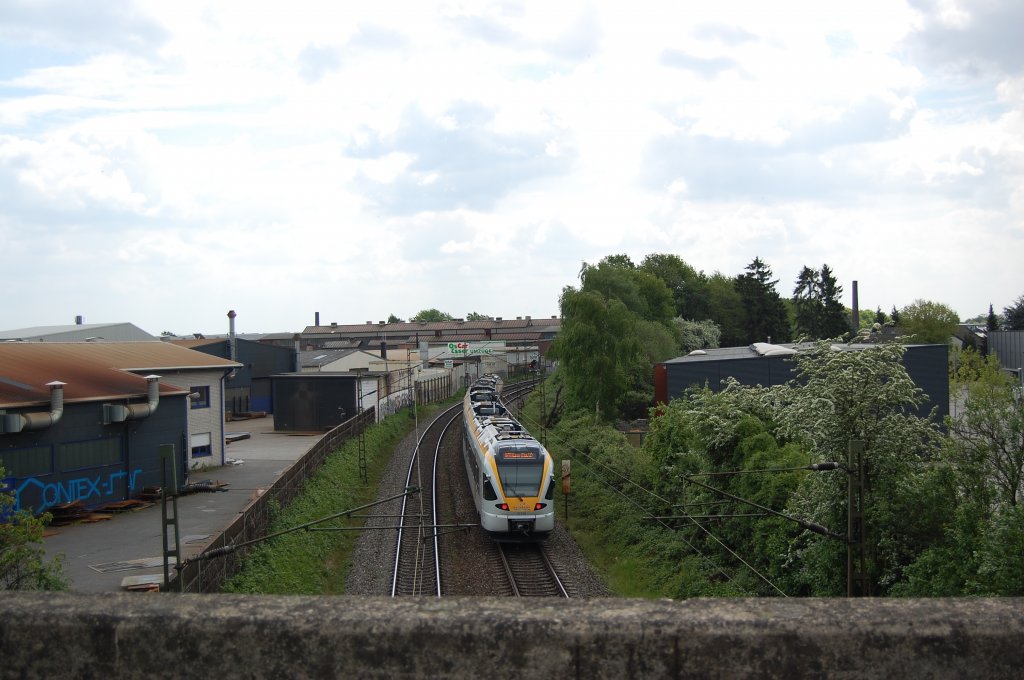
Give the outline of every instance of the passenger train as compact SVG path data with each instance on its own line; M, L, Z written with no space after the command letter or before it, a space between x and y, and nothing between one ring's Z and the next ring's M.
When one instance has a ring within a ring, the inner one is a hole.
M503 384L499 376L489 375L478 379L467 391L464 401L464 425L463 454L471 490L482 527L495 541L504 542L538 541L547 537L554 527L554 464L547 450L510 415L499 399Z

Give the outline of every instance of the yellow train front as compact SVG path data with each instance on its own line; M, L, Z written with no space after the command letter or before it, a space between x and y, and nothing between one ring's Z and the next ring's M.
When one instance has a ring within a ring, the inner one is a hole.
M482 527L495 541L536 541L545 539L554 528L553 492L555 480L552 460L546 449L509 415L499 399L501 383L488 376L470 387L464 400L464 426L463 453L470 487Z

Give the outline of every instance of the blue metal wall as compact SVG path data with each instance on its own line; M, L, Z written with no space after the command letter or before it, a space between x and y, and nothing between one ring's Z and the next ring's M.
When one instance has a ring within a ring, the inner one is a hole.
M14 453L30 450L29 455L37 464L35 473L6 476L3 481L6 489L14 493L18 509L32 509L36 514L65 503L80 501L89 508L134 497L144 486L161 486L159 446L172 443L175 447L179 482L183 480L185 468L184 447L187 434L187 413L184 395L162 398L156 411L147 418L108 425L102 425L102 404L98 402L78 403L65 403L62 418L51 427L25 432L0 434L0 462L6 455L25 461L26 453ZM116 441L120 459L110 463L62 469L57 453L63 444L104 441Z

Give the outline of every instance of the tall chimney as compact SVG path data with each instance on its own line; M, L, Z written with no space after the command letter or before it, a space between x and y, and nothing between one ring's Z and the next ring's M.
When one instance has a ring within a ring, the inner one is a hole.
M860 328L859 308L858 289L858 283L855 279L852 283L852 330L855 335L858 332Z
M320 314L319 312L315 312L315 319L314 326L315 326L319 327L320 323Z
M75 320L75 324L78 325L83 325L83 316L81 315L76 315Z
M232 362L236 361L236 340L235 323L236 313L234 310L230 310L227 314L229 321L229 358Z

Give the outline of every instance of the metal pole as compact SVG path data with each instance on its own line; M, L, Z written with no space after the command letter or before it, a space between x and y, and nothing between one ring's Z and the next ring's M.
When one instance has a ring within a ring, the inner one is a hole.
M174 562L173 568L178 570L178 590L182 593L184 586L183 573L179 570L182 564L180 544L180 532L177 503L178 489L176 469L175 449L173 444L164 444L159 446L161 465L161 501L164 579L163 590L168 589L171 581L172 558Z
M868 595L865 546L864 497L864 474L863 463L864 441L851 440L848 445L848 512L847 535L847 597L862 596Z

